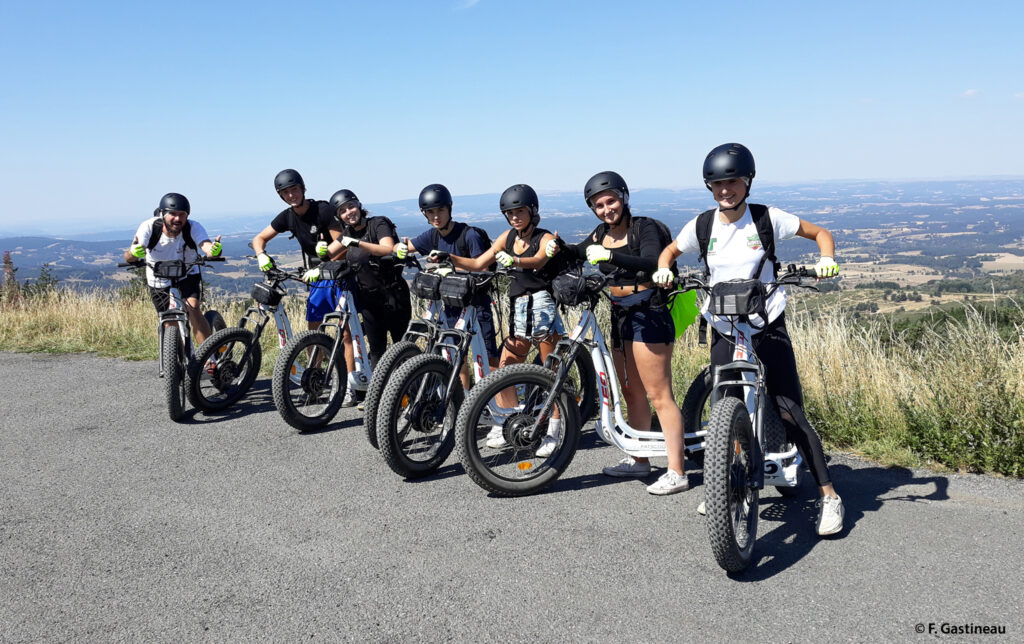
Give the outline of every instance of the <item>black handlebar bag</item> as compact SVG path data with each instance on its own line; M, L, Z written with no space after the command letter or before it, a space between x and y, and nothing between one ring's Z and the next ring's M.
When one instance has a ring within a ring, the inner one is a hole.
M267 306L275 306L279 304L286 292L281 287L271 283L263 282L255 284L252 290L251 295L254 301Z
M472 275L468 274L453 273L445 276L442 280L440 286L440 291L441 299L445 305L456 307L466 307L470 305L477 290L477 285Z
M768 318L766 307L768 296L765 284L757 279L734 279L715 284L711 289L709 301L709 311L712 315L738 317L749 321L752 316L757 316L766 322Z
M156 261L152 266L153 275L158 278L173 280L180 279L185 276L186 270L185 263L181 260L165 260L163 261Z
M435 301L441 299L440 287L442 280L442 276L435 273L422 271L414 277L412 284L412 291L418 298Z

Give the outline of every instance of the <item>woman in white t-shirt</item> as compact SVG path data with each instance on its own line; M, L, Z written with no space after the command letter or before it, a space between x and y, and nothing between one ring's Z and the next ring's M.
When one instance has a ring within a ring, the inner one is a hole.
M740 144L731 143L716 147L706 157L703 171L705 183L719 206L713 213L705 263L710 273L710 285L730 279L751 279L756 272L764 283L774 282L774 264L769 259L751 213L752 207L768 215L775 242L799 236L816 242L822 255L814 270L819 278L832 277L838 274L838 266L834 260L834 239L829 231L779 209L746 204L755 171L754 160L749 150ZM831 483L820 438L807 419L803 409L803 399L792 346L785 324L786 293L779 287L767 301L768 322L752 336L752 343L759 359L765 366L767 390L775 402L787 431L788 438L796 444L807 461L821 496L817 530L819 535L835 534L842 530L844 512L842 502ZM654 281L660 285L670 285L674 275L667 269L683 252L700 252L696 218L686 224L675 241L662 251ZM712 327L711 364L717 366L732 361L732 344L722 335L729 330L728 322L712 319L705 308L704 315Z

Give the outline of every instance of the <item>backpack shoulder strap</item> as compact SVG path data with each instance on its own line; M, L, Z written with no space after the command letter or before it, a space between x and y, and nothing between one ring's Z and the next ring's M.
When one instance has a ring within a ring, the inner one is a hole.
M187 219L182 229L183 239L186 246L194 251L198 251L197 246L192 236L191 231L191 223Z
M749 204L752 219L754 223L764 251L764 255L755 273L755 277L761 274L765 261L771 261L773 266L773 275L777 278L780 266L775 253L775 247L774 232L767 206L760 204Z
M507 254L513 255L514 243L515 243L516 235L514 229L510 229L506 235L505 247L504 249Z
M153 250L158 244L163 233L163 221L160 216L153 221L151 233L147 246L147 250ZM186 221L182 229L183 239L186 246L194 251L197 251L197 246L191 234L191 222Z
M462 222L459 222L462 228L456 242L456 247L459 252L458 254L463 257L471 257L471 252L466 237L471 227L470 225Z
M155 217L152 223L151 235L147 243L147 249L151 251L157 246L161 237L163 230L163 222L161 217Z
M629 230L627 234L627 247L632 255L639 255L639 236L640 227L646 225L647 217L642 217L632 216L631 218Z
M710 209L701 213L697 218L695 228L699 246L699 259L704 265L706 275L710 275L710 269L707 261L707 257L714 220L713 219L716 209Z

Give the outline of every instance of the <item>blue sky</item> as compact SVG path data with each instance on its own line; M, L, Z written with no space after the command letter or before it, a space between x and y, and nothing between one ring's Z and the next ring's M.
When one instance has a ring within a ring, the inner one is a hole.
M1021 175L1024 144L1024 9L1012 2L715 3L566 1L456 0L408 2L52 2L7 2L0 8L0 54L5 62L0 103L3 201L0 227L35 217L81 222L84 217L131 224L150 214L164 191L181 191L191 199L197 219L233 213L275 212L283 206L272 190L273 175L286 166L301 170L313 197L326 198L339 187L353 188L366 204L411 198L428 182L444 182L457 194L495 193L519 181L543 190L578 191L593 172L615 168L636 188L697 188L705 152L721 142L742 141L755 152L761 182Z

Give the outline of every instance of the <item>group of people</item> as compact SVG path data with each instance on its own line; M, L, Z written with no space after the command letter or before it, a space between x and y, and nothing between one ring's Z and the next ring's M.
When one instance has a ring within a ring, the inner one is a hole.
M327 202L309 199L300 173L288 168L275 176L275 190L287 206L252 241L261 271L274 266L265 245L278 234L291 233L299 244L307 267L312 259L346 260L360 268L352 285L373 365L387 348L387 336L399 341L411 318L410 292L399 267L386 259L416 253L430 258L444 252L456 268L480 271L494 262L510 270L510 332L498 350L489 295L478 295L479 323L493 367L522 362L533 344L545 358L565 331L550 290L553 279L573 257L597 266L609 279L614 364L628 409L627 422L638 430L650 430L653 406L665 437L669 467L647 490L661 496L687 490L682 417L672 392L671 359L675 330L664 288L673 285L675 260L684 253L697 254L706 266L710 284L739 277L773 283L776 271L775 242L798 236L815 241L822 256L814 268L819 279L838 275L831 232L777 208L747 203L756 170L753 156L745 146L733 142L715 148L704 158L703 179L718 206L689 221L674 240L663 222L632 214L627 183L617 172L596 173L584 186L584 200L600 222L581 242L568 245L540 226L538 194L527 184L515 184L502 193L498 206L510 226L491 243L481 229L453 219L453 196L443 184L429 184L419 194L419 208L430 227L413 238L401 238L389 218L371 216L351 190L338 190ZM820 439L806 417L792 346L785 324L786 293L781 287L768 299L764 324L751 341L766 370L766 389L775 403L790 440L800 448L820 491L817 532L826 536L843 530L843 504L831 483ZM142 222L125 259L194 258L198 252L216 256L222 249L198 222L188 220L189 204L183 195L173 193L163 196L154 218ZM334 283L318 284L318 269L310 269L304 277L311 285L305 311L312 330L336 307L340 287ZM199 308L199 278L197 266L179 287L188 306L197 343L210 334ZM726 335L729 329L704 310L703 315L711 326L711 365L718 366L732 361L732 346ZM652 472L648 460L628 457L602 471L608 476L645 478ZM548 456L557 444L561 420L552 418L536 455ZM146 275L158 312L165 306L168 282ZM487 446L500 450L505 442L499 427L487 436ZM350 338L345 338L349 373L355 370ZM453 325L461 310L446 306L448 322ZM349 387L345 405L357 404L354 388Z

